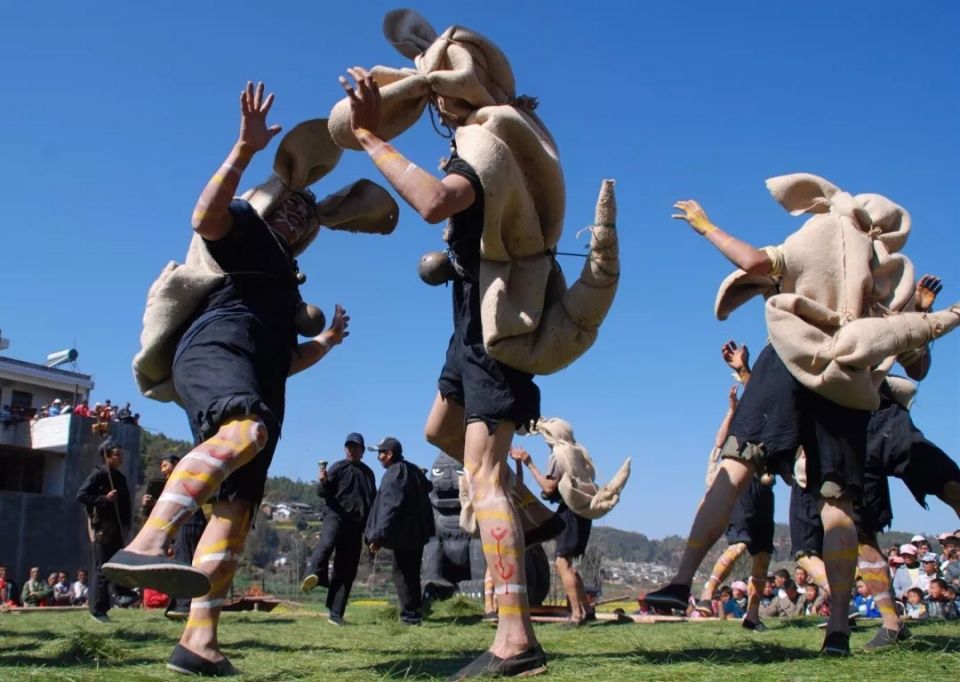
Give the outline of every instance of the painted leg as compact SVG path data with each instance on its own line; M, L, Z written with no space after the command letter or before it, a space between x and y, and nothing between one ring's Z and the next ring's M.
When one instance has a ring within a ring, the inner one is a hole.
M512 422L501 422L492 436L483 421L467 424L465 444L465 473L472 503L476 513L485 559L490 568L498 604L498 630L489 652L500 658L509 658L526 651L537 644L532 626L526 592L523 534L517 515L508 495L506 485L509 478L509 467L506 461L515 426Z
M850 597L855 576L857 553L857 535L852 518L852 501L845 499L822 499L820 503L820 512L824 530L823 557L830 593L830 601L831 613L827 628L828 635L834 632L849 634L849 617Z
M735 543L727 548L718 559L713 568L710 576L708 580L705 584L701 596L701 600L707 601L712 600L715 592L719 585L723 583L728 576L734 564L747 549L746 543Z
M239 556L242 551L249 528L251 507L248 501L232 501L228 502L216 502L213 506L213 514L195 553L194 565L207 573L210 578L211 588L208 594L192 600L188 619L180 643L183 647L210 661L217 662L224 659L218 644L218 624L223 603L232 583Z
M585 616L588 617L595 614L595 607L590 604L588 596L586 592L582 576L575 568L574 570L578 597L583 607Z
M723 460L714 482L704 497L697 511L680 565L672 583L689 586L706 553L719 538L728 524L735 503L747 486L755 471L753 464L745 461L728 458Z
M748 598L747 611L745 615L745 620L755 624L759 622L759 614L760 596L762 593L770 561L770 554L766 552L759 552L752 557L751 573L748 583Z
M830 587L827 578L827 572L826 567L822 558L814 555L805 555L797 559L797 564L807 572L808 576L820 589L828 594L830 593Z
M557 573L561 580L571 611L570 621L577 624L586 617L585 605L581 598L578 588L577 574L569 558L558 556L555 563Z
M464 462L465 440L465 432L463 427L465 419L463 406L452 400L448 400L438 393L428 416L424 431L427 441L461 463ZM550 523L555 515L553 511L544 505L536 495L523 483L514 477L512 486L509 493L519 514L519 519L525 533Z
M126 549L137 554L161 556L167 543L172 539L180 525L212 495L228 475L254 458L267 442L267 429L257 416L247 416L226 422L213 437L197 446L180 460L167 482L162 493L143 527Z
M494 583L492 575L488 566L485 572L484 581L484 610L485 614L492 614L496 612L496 607L494 593Z
M894 605L888 562L879 549L869 544L860 543L858 547L859 558L858 563L859 574L873 597L881 616L884 628L898 633L902 624Z

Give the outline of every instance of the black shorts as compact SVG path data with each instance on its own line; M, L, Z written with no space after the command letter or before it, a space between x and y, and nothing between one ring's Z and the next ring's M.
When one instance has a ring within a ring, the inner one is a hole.
M449 344L444 365L438 381L438 389L442 396L463 405L466 423L484 421L492 434L501 420L511 421L519 427L528 425L540 417L540 392L533 380L533 375L518 370L496 360L488 354L483 344L480 312L479 283L459 278L453 282L454 331Z
M794 483L791 487L791 493L789 509L789 522L793 557L796 559L802 556L818 556L822 553L823 539L823 528L819 510L819 498Z
M872 413L867 429L867 455L865 464L863 496L854 508L854 518L860 531L868 537L881 532L892 523L893 517L889 487L889 476L902 476L910 462L910 431L912 427L908 411L881 390L882 399L880 408Z
M741 543L747 544L749 554L754 555L764 552L773 553L774 523L774 495L772 486L763 485L757 476L753 476L748 487L740 497L735 505L725 537L730 545Z
M259 416L265 423L268 434L267 444L252 460L229 475L214 495L214 500L245 500L257 507L262 499L268 470L279 438L283 419L285 384L291 362L291 349L283 347L269 329L253 315L243 313L215 317L193 324L179 344L173 366L173 381L189 420L195 442L199 444L214 435L223 423L233 418L251 414Z
M556 539L556 556L571 559L582 556L586 550L592 526L592 520L580 517L567 507L565 503L561 501L557 509L557 513L565 523L565 528Z
M806 451L808 488L826 496L835 497L841 493L856 499L862 493L867 427L871 412L842 406L804 387L790 373L771 345L767 345L759 355L730 427L730 435L722 450L723 456L753 461L762 469L775 470L785 458L792 462L799 445Z

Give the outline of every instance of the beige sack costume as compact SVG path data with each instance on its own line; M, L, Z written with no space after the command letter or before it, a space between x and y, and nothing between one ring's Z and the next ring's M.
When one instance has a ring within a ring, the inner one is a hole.
M383 32L401 54L414 60L415 68L398 69L376 65L370 72L380 89L382 114L379 134L388 141L408 128L420 117L432 96L465 103L470 116L455 131L457 154L475 170L483 187L484 221L480 255L481 315L484 345L490 357L529 374L548 374L566 367L591 346L615 295L620 272L613 181L603 182L591 234L590 254L577 282L567 287L554 255L563 227L565 196L564 182L554 139L533 111L535 100L516 96L514 77L505 55L488 39L468 29L454 25L439 35L416 11L398 10L386 14ZM334 141L344 148L361 149L351 130L349 99L338 101L330 115L329 127Z
M904 209L880 194L849 195L824 179L804 172L771 178L766 183L773 197L793 215L813 214L802 227L787 238L781 246L764 248L774 263L772 276L757 276L738 270L725 279L719 290L714 308L718 319L723 320L742 303L759 293L769 297L764 308L771 343L788 370L803 386L845 407L872 411L880 405L878 388L898 355L923 346L960 325L960 305L934 313L913 313L915 284L913 264L901 252L911 229L910 216Z
M133 372L139 388L145 396L162 402L179 401L172 380L172 365L175 351L183 331L209 293L223 281L226 275L214 260L201 237L194 234L183 265L170 261L148 291L141 335L141 348L133 360ZM241 195L264 219L293 192L300 193L312 204L315 197L305 189L331 171L343 152L331 139L324 118L300 123L282 138L274 160L274 173L265 182ZM399 213L397 204L386 190L370 180L361 179L315 203L315 213L308 232L298 243L293 255L299 255L315 238L321 225L334 229L387 235L395 228ZM297 316L298 331L302 333L322 314L311 306L302 307Z

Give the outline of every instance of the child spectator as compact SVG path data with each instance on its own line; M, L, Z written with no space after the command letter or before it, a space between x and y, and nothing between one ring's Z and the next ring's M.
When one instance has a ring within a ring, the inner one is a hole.
M745 611L739 607L738 602L734 599L732 589L728 586L722 586L720 589L720 600L721 604L720 615L721 619L725 619L729 617L737 618L741 618L745 615Z
M800 603L799 611L798 615L805 616L813 616L820 615L820 610L824 602L824 597L820 594L820 590L816 584L811 583L804 586L804 595Z
M744 613L746 613L747 605L748 585L743 581L738 580L738 581L733 582L731 586L732 596L734 600Z
M923 593L919 588L913 587L906 591L907 601L905 608L904 618L912 620L922 620L927 618L927 609L923 602Z
M958 614L954 601L948 598L946 593L947 585L941 578L935 578L930 581L928 598L925 603L928 617L932 619L939 619L954 620L958 618Z
M854 606L861 617L868 618L880 618L881 614L875 604L874 600L862 578L858 576L856 579L856 594L853 601Z

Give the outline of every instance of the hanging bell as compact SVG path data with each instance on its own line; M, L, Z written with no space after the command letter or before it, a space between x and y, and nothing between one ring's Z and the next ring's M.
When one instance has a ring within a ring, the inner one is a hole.
M298 284L299 285L303 285L307 280L307 278L305 274L299 271L297 271L295 278Z
M300 302L297 307L294 318L296 331L302 336L309 337L314 337L322 333L325 327L325 317L323 312L317 307L311 304Z
M456 272L446 253L442 251L431 251L424 254L420 259L418 266L419 275L422 281L427 284L433 286L437 286L456 279Z

